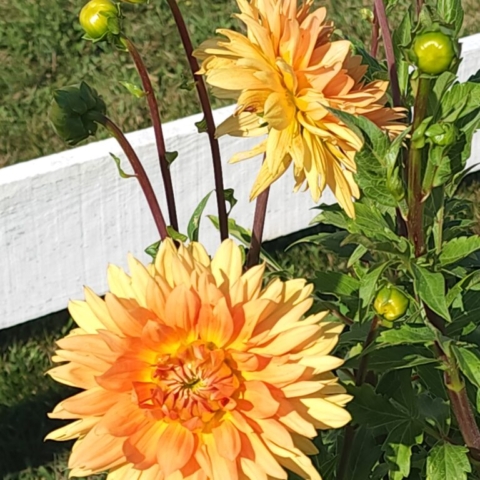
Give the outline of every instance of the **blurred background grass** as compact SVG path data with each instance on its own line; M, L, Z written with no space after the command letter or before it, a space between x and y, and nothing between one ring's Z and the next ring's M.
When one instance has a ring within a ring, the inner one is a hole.
M84 2L69 0L0 0L0 167L64 150L65 146L55 137L47 120L47 113L52 93L55 88L85 80L97 89L107 101L110 115L127 131L149 126L148 114L143 101L132 98L118 82L123 80L136 82L136 73L127 55L81 40L82 34L77 24L77 15ZM0 331L0 470L0 478L7 480L60 480L68 478L67 459L71 443L43 442L44 436L58 425L45 416L57 402L72 393L71 389L57 384L43 374L50 366L55 340L65 335L72 326L67 312L61 312L20 326ZM125 4L127 31L138 45L147 61L152 78L160 93L162 114L165 121L188 115L199 111L194 92L180 88L188 77L180 42L164 1L152 0L151 5L133 7ZM179 0L180 5L185 15L195 44L212 35L218 26L229 28L237 25L231 15L236 10L234 0ZM293 240L289 237L269 244L268 249L286 268L294 266L296 275L310 278L315 270L336 268L335 259L312 245L297 245L286 254L282 251ZM328 7L330 16L344 33L368 42L370 27L358 14L359 8L370 6L373 2L365 0L328 0L322 3ZM467 15L463 35L480 32L480 13L477 0L463 0ZM479 183L471 178L464 189L466 195L478 205L480 201ZM401 18L402 8L409 0L399 0L393 19ZM97 480L103 476L91 476Z

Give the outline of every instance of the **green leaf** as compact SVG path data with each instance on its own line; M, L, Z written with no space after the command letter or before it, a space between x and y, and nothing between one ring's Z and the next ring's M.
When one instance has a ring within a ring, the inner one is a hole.
M451 321L450 314L447 307L445 291L445 281L443 275L440 273L433 273L423 267L413 264L413 271L415 282L415 290L421 299L428 307L447 321Z
M428 327L403 324L398 328L394 328L386 330L380 333L379 337L377 339L377 343L393 345L410 344L424 344L429 342L433 342L436 340L435 333Z
M438 0L437 5L438 12L439 14L447 24L453 25L457 34L462 26L464 15L464 9L463 11L461 0Z
M439 443L433 447L429 453L427 460L427 475L426 480L467 480L467 473L471 473L471 466L467 457L468 448L460 445L454 445L450 443Z
M145 253L152 257L153 261L155 261L157 254L161 244L161 240L159 240L151 245L145 249Z
M144 90L140 87L132 83L124 81L120 81L119 83L125 87L133 96L137 98L141 98L145 96L146 94Z
M167 162L169 166L177 159L179 153L177 152L179 151L173 151L171 152L165 152L165 157Z
M201 200L192 215L188 224L187 229L188 238L192 241L198 241L199 233L199 229L201 217L211 195L214 191L211 191Z
M338 296L351 296L360 288L360 282L351 276L337 272L328 271L330 272L318 271L320 272L316 272L316 277L314 281L317 291L324 293L329 293Z
M171 226L169 226L171 225L167 226L167 232L170 237L174 240L178 241L182 243L186 241L188 238L188 236L181 233L177 231Z
M480 388L480 357L471 350L464 347L460 347L452 344L451 349L457 360L459 366L461 370L464 374L470 381L474 385L478 388Z
M362 245L358 245L354 251L351 255L347 263L347 268L349 268L353 265L357 263L368 251L366 247Z
M461 237L455 238L444 244L439 259L441 265L444 266L454 263L466 257L480 248L480 236L475 235L468 237Z
M414 366L435 363L439 361L435 358L430 350L422 346L404 345L396 345L385 347L377 346L378 349L369 353L369 359L368 366L370 370L378 372L384 372L397 369L409 368ZM351 358L345 364L345 368L349 368L352 363L356 364L356 358Z
M348 387L348 392L353 395L354 400L348 404L347 408L351 413L355 423L369 427L384 427L387 429L392 429L403 422L410 417L404 412L395 406L385 397L376 393L371 385L365 384L360 387Z
M111 158L112 157L116 164L120 177L125 179L130 178L134 178L137 176L134 174L127 174L121 167L121 159L117 156L112 153L110 153Z
M347 480L352 480L367 479L375 464L379 459L381 452L380 446L376 442L372 430L363 426L356 430L354 439L351 448L351 452L355 454L349 455L349 459L348 466L345 470L346 473L344 479Z
M443 433L444 435L448 435L451 423L450 412L450 406L448 402L442 398L433 398L427 394L423 393L417 397L420 415L436 429Z
M365 310L369 307L373 299L378 288L378 281L384 270L388 267L388 263L384 263L371 270L362 278L360 287L359 292L359 296L362 302L362 306Z
M204 133L208 131L208 127L205 116L203 119L197 122L195 122L195 125L197 128L198 133Z
M233 208L237 203L237 200L234 195L234 189L225 189L224 192L225 200L230 204L230 208L228 212L227 211L227 216L230 215L231 212Z

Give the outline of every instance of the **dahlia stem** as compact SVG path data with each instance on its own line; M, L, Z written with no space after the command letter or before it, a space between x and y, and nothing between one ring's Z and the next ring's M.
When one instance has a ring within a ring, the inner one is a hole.
M222 241L228 238L228 217L227 215L220 150L218 141L215 136L215 132L216 128L206 86L202 76L197 74L200 68L196 59L193 55L193 46L184 20L176 0L166 0L171 10L178 29L189 64L203 112L205 118L212 156L214 172L216 198L218 211L220 236Z
M122 41L128 50L134 62L143 86L149 109L155 136L160 168L164 185L170 222L171 226L178 232L178 223L174 193L169 165L167 159L165 142L162 127L157 99L146 67L144 62L134 43L126 37L122 37Z
M269 187L259 195L256 202L250 247L247 255L246 264L246 268L248 269L258 264L260 259L260 254L265 222L269 193L270 189Z
M417 147L411 141L407 169L407 179L408 185L407 192L408 214L408 235L415 248L415 254L417 257L423 254L424 248L423 213L421 167L422 169L422 155L423 149ZM430 79L420 77L415 101L412 137L422 123L425 117L427 111L428 99L430 87Z
M372 24L371 41L371 50L370 52L372 57L376 58L378 54L379 40L380 27L379 26L378 16L376 12L376 9L374 7L373 13L374 15Z
M98 113L94 113L91 118L106 128L119 143L128 159L134 171L136 177L143 191L159 233L162 240L168 237L167 227L159 204L154 192L150 181L135 151L123 133L117 125L107 117Z
M392 39L385 8L383 0L375 0L375 6L374 10L381 30L385 51L392 93L392 97L394 106L401 106L401 97L398 77L393 46Z

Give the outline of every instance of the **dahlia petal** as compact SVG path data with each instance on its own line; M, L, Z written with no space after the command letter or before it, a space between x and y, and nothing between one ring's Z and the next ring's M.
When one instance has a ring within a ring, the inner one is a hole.
M93 429L86 436L76 442L69 459L68 466L71 470L70 474L73 476L85 476L97 473L117 467L125 463L126 460L122 450L123 440L106 435L98 435Z
M123 443L123 452L128 462L133 464L136 469L143 470L148 469L157 464L157 460L158 446L160 438L167 426L165 423L152 421L151 423L145 425L140 428Z
M233 334L233 320L224 297L223 297L213 309L210 305L203 304L198 315L198 333L200 338L206 342L211 342L220 348L226 344Z
M191 457L194 451L195 443L193 434L179 423L175 422L169 424L160 437L158 442L157 453L157 460L162 471L166 477L176 471L184 467Z
M108 292L105 296L106 305L111 316L113 318L123 334L132 337L138 337L142 334L143 322L137 317L131 315L120 298Z
M79 327L87 333L95 333L100 329L104 329L105 327L102 323L97 317L87 303L83 301L70 301L68 305L68 309L70 314Z
M135 359L124 359L122 360L118 360L111 368L101 375L96 377L96 381L103 389L119 392L124 392L131 391L133 387L133 382L145 382L150 380L149 369L149 363Z
M219 454L226 459L233 461L237 458L241 450L241 444L239 432L230 421L226 420L221 422L219 426L212 429L213 434Z
M294 444L292 440L292 435L277 419L271 418L265 419L256 419L255 421L262 431L261 436L273 442L286 448L294 448Z
M267 141L265 140L260 143L250 150L248 151L238 153L231 157L229 161L231 164L255 157L263 153L265 153L266 149Z
M211 434L203 435L203 440L207 449L207 454L210 460L211 470L211 480L223 480L227 479L232 480L238 480L238 470L236 462L227 459L219 454L215 440Z
M317 355L315 356L304 356L300 361L301 364L315 369L316 374L325 372L333 370L341 366L344 362L343 360L336 357L325 355Z
M319 398L302 398L298 400L308 408L308 413L313 417L327 425L331 428L340 428L347 424L351 419L351 417L347 410L325 399Z
M118 297L123 298L134 298L134 291L131 284L131 279L122 269L117 266L110 264L107 271L107 280L109 287L110 292Z
M97 434L109 434L115 437L127 437L134 434L137 430L147 423L150 423L146 418L144 411L138 407L138 405L133 404L131 396L124 396L111 408L104 414L96 428Z
M271 417L276 414L279 408L279 404L272 395L265 383L255 380L244 382L244 390L243 399L238 401L238 405L245 415L252 418L266 418Z
M51 432L45 437L45 440L49 440L64 441L75 439L86 434L89 431L101 420L97 417L85 417L58 429Z
M84 335L69 335L57 341L57 345L63 350L74 351L80 353L93 355L104 362L113 363L119 355L117 353L112 351L109 346L101 336L92 334L88 334Z
M244 303L248 301L255 300L259 295L262 287L264 271L265 273L266 264L262 263L251 268L238 279L232 286L230 290L230 302L233 307L239 303Z
M86 302L94 314L103 325L105 329L118 334L122 333L110 315L103 299L98 296L89 288L85 286L84 293Z
M227 285L230 286L234 284L241 276L243 267L242 256L239 247L231 240L224 240L212 260L211 266L211 270L219 287L227 281Z
M59 403L49 415L50 418L66 419L77 418L83 416L99 416L105 413L122 398L100 387L95 387L79 393Z
M128 257L128 263L131 275L131 283L132 289L135 295L134 299L135 298L142 307L146 307L148 305L146 301L146 296L147 286L149 282L152 277L144 266L130 254Z
M192 331L197 320L200 308L200 301L198 295L183 285L179 285L172 291L167 300L165 311L165 321L169 326L180 328L188 332Z
M173 279L173 274L171 266L172 259L176 254L177 250L175 244L171 238L165 238L162 242L156 256L155 261L155 268L160 276L172 287L174 286Z
M62 365L49 370L47 373L49 375L55 380L66 385L86 389L93 388L98 386L94 376L99 373L93 370L77 364L75 363L67 363L69 364Z

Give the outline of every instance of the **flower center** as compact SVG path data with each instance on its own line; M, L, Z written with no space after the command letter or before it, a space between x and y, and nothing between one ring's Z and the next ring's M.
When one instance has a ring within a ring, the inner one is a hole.
M224 351L202 342L196 342L183 348L173 355L164 355L158 358L156 364L152 365L151 380L148 384L135 385L135 390L139 406L145 409L156 419L168 419L181 421L184 426L193 430L199 428L224 411L234 408L237 402L232 398L241 383L230 367Z

